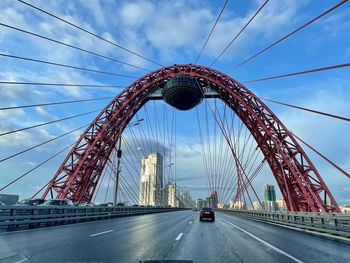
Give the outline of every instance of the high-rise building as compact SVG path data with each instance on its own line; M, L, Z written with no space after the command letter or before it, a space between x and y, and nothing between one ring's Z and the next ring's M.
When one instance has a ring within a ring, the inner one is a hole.
M233 203L233 209L238 210L242 210L246 209L246 204L242 201L239 200Z
M141 166L140 187L139 200L140 204L145 205L151 205L155 206L164 204L163 189L163 157L158 153L152 153L146 157L141 159Z
M275 208L279 211L287 211L287 207L285 202L283 198L279 198L276 200L276 204L277 208Z
M165 190L165 194L166 204L172 207L176 207L176 194L175 184L170 182L166 185Z
M275 189L274 185L264 184L263 186L264 196L264 200L265 202L270 201L274 201L272 202L276 201L276 198Z
M259 202L260 201L254 201L253 204L253 210L259 210L257 211L264 210L264 204Z
M230 200L229 203L229 209L233 209L234 205L234 201L232 200Z
M212 203L211 197L206 197L205 204L206 207L211 207L211 203Z
M218 191L212 191L211 194L211 205L209 205L213 208L217 208L218 203L217 192Z
M186 208L192 208L194 205L194 203L191 196L189 192L182 188L177 186L176 189L176 199L178 200L179 204L178 208L179 207Z
M277 208L276 201L263 201L263 205L265 210L271 212L275 212Z
M224 204L225 203L219 202L218 201L217 208L223 209L225 207Z
M341 213L350 213L350 204L346 204L339 206L339 207L341 211Z
M205 206L205 201L202 199L197 199L196 202L197 207L199 210L203 207Z
M270 186L270 191L271 201L275 202L276 201L276 197L275 186L273 185Z

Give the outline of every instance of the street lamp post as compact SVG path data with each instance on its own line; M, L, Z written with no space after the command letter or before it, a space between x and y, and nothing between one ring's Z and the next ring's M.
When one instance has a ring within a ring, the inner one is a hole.
M178 182L184 179L185 178L181 178L178 180L177 181L175 176L175 202L177 198L177 186L176 182ZM181 190L180 186L179 188L179 192Z
M170 170L172 165L173 165L175 164L171 162L170 164L164 166L164 170L163 181L164 182L166 170L166 168L169 168L168 182L166 183L167 184L163 183L163 202L166 204L164 205L168 205L167 186L170 181L169 176L170 178L171 172L170 174L171 170Z
M113 201L113 206L115 206L117 205L118 193L119 182L120 172L120 166L122 154L121 146L122 136L120 136L118 144L117 157L117 164L116 177L114 190ZM142 120L143 122L143 119L140 119L126 126L126 128L129 128L133 126L139 125Z
M115 188L113 202L113 206L115 206L117 205L118 191L119 182L120 170L120 162L122 154L121 145L122 137L120 137L118 145L117 156L117 171L116 175Z

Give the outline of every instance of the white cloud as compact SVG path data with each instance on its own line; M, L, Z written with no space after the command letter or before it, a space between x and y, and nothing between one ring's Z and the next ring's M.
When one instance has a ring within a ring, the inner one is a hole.
M20 109L16 109L9 111L3 110L5 111L0 111L0 119L5 120L10 118L17 119L23 119L27 117L27 116L24 110ZM5 126L5 122L1 122L1 126ZM14 105L13 103L12 105Z
M201 1L126 1L117 4L111 1L79 1L33 1L35 5L42 6L65 19L132 50L165 63L192 62L205 40L217 16L218 8ZM150 63L91 36L17 2L9 0L0 2L0 21L48 36L61 41L113 57L143 67L151 67ZM224 61L229 61L246 54L288 32L307 16L303 9L308 1L270 1L266 7L252 23L223 58ZM292 131L338 162L349 171L350 158L349 147L346 140L350 132L345 122L329 120L307 113L278 110L278 115ZM135 69L110 62L64 47L2 28L0 32L1 49L7 53L98 69L123 72L128 71L135 73ZM120 80L73 70L68 70L55 67L21 63L4 59L5 63L0 63L0 76L1 80L61 83L99 84L111 82L116 84L127 83ZM5 106L62 100L69 98L88 98L116 93L120 90L104 88L55 87L8 85L2 85L0 92L0 103ZM196 190L199 198L206 186L201 147L194 136L178 138L178 148L177 171L179 178L189 176L198 178L183 183ZM39 123L45 120L50 120L91 110L79 104L75 106L56 109L39 107L29 110L0 111L0 126L2 132ZM61 123L51 126L0 137L1 155L6 155L16 150L28 147L83 125L77 119L67 123ZM349 94L345 92L347 82L343 83L340 91L335 88L334 81L326 84L311 98L307 100L303 87L295 100L295 104L343 115L350 115L347 99ZM250 13L234 12L229 9L225 11L203 55L212 58L217 56L220 51L242 27L255 11L262 1L254 1ZM334 35L348 31L347 13L343 12L324 19L324 31ZM23 166L18 172L40 161L65 144L61 141L36 150L31 156L26 156ZM337 187L337 195L345 199L346 191L342 185L346 181L339 177L333 180L334 171L315 158L315 163L329 184ZM256 180L261 193L261 183L274 182L271 170L267 166ZM146 142L140 144L135 142L132 147L140 149L137 154L138 158L145 152L151 151ZM43 178L48 179L60 163L60 159L49 168L43 168ZM17 161L1 167L2 171L13 171ZM81 132L76 132L63 142L73 142ZM169 152L170 144L160 150ZM91 120L90 116L85 119L87 124ZM136 158L129 155L130 159L137 162ZM339 30L333 30L336 25Z
M31 166L33 166L37 165L37 163L29 161L26 162L26 163ZM40 187L38 188L37 186L34 188L39 189L40 189Z
M156 49L163 61L172 61L174 64L174 58L185 57L185 61L180 62L191 62L194 58L193 54L199 51L209 33L217 15L217 10L213 10L208 6L196 1L190 3L185 1L169 2L155 2L133 1L122 5L120 12L120 21L123 25L120 31L122 32L124 43L132 46L137 50L141 50L146 54L152 54L150 49L137 48L137 44L143 47L148 43L153 49ZM230 49L224 58L231 60L256 46L257 39L262 43L276 38L282 32L289 28L298 20L296 14L308 1L289 2L273 1L268 3L263 11L254 20L240 37L237 47ZM220 20L204 52L204 54L210 57L216 57L219 53L250 18L261 3L256 1L249 13L242 15L238 15L227 8ZM137 39L127 37L137 35Z
M35 106L35 110L37 114L41 117L42 117L42 120L51 121L57 119L57 117L53 115L46 110L42 107L37 106L36 108Z
M150 26L146 30L146 35L151 44L157 48L180 48L189 47L193 45L195 41L194 40L198 39L202 34L203 26L198 25L206 25L210 18L210 13L206 10L189 10L185 12L180 12L180 10L176 10L170 9L170 5L163 10L160 10L163 15L161 16L156 16L156 18L150 22ZM197 29L201 28L201 30Z
M150 2L146 2L142 1L144 2L135 3L131 2L124 5L121 9L121 18L124 24L132 28L137 28L141 26L154 14L155 8L155 6Z
M350 133L350 129L348 122L295 109L295 110L281 106L274 106L274 111L286 126L290 130L317 150L348 172L350 171L350 147L348 138ZM348 101L349 93L347 89L347 83L336 79L331 79L327 81L314 83L315 89L311 86L306 87L302 86L295 89L293 93L297 94L304 91L304 96L297 96L289 100L288 103L311 109L346 117L350 117L350 109L348 106ZM348 195L346 191L342 190L348 182L348 178L333 167L306 146L301 143L300 144L309 157L337 200L344 199ZM309 94L308 90L317 90Z
M105 26L106 24L106 19L105 12L106 10L101 6L102 2L100 1L84 1L84 6L89 9L95 20L99 26Z
M340 8L345 8L345 11L344 9L340 10L336 13L332 13L328 16L327 16L322 20L320 21L320 25L325 33L327 34L327 37L335 37L341 34L350 30L349 12L350 10L348 7L344 6Z
M285 109L281 113L280 117L289 129L293 131L297 135L301 137L311 144L316 146L322 152L328 155L336 156L338 160L342 160L345 153L349 154L348 145L344 144L342 139L347 137L347 135L350 131L347 122L332 118L298 110ZM342 116L350 116L350 111L346 97L346 88L333 81L331 89L325 87L329 84L324 83L319 86L319 90L310 97L298 101L296 104L302 107L313 109L324 112Z
M137 31L131 30L124 30L123 33L122 41L118 42L123 46L126 46L130 50L139 54L147 54L152 53L151 48L146 39L147 38L144 38L142 34L137 33ZM121 53L122 61L126 61L130 64L138 66L144 68L148 68L149 63L145 60L128 52ZM124 69L127 69L131 71L137 71L137 69L135 68L131 68L127 66L123 66Z

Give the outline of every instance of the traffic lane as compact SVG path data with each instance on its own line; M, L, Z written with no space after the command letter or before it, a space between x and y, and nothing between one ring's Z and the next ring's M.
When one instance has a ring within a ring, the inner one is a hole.
M253 234L267 242L286 252L295 256L305 262L350 262L350 244L348 243L317 236L307 233L278 226L256 221L246 219L226 214L220 212L216 212L217 216L221 217L239 227Z
M15 255L23 255L31 261L36 262L89 261L115 262L116 258L121 259L125 262L134 261L136 259L148 257L154 253L150 245L156 242L149 242L149 239L161 232L165 241L174 239L167 236L171 234L176 235L177 233L170 232L175 228L177 222L184 222L186 217L191 216L192 211L179 211L166 213L145 215L136 217L120 218L110 220L98 221L86 224L76 224L59 227L42 229L35 231L12 232L5 235L0 236ZM162 246L167 244L163 242L159 242Z
M172 255L167 259L186 260L193 260L193 262L246 262L260 262L264 263L277 262L295 262L295 261L257 241L244 233L232 227L217 217L215 222L207 221L200 222L197 214L197 216L189 226L176 247L172 252Z
M127 231L120 233L115 232L105 235L100 236L98 237L101 243L106 244L110 244L110 247L106 249L100 249L96 251L96 255L92 255L87 258L95 258L105 262L137 262L145 260L162 260L168 257L169 251L171 251L176 244L176 239L183 231L187 222L192 215L192 211L187 211L184 213L178 213L176 212L172 213L168 220L164 220L147 226L148 227L137 227L131 228ZM104 253L106 254L102 257L100 256Z
M81 233L92 231L101 231L107 227L122 227L126 224L130 224L131 221L142 221L143 217L148 218L153 215L148 215L146 216L126 217L106 220L86 222L81 223L64 225L40 228L0 233L0 243L1 247L0 252L0 261L11 256L19 255L20 256L25 254L31 256L32 253L36 251L40 253L43 250L54 248L58 246L62 246L69 245L71 235L76 235L77 231ZM78 242L80 241L76 239L80 236L78 235L73 239Z
M39 239L42 237L51 236L57 239L62 238L66 238L69 234L73 233L78 230L83 233L96 232L104 231L107 228L122 228L132 222L140 222L143 224L148 223L155 220L162 220L170 216L166 212L166 214L153 214L119 218L78 223L74 224L61 225L39 228L16 231L6 232L0 233L0 237L5 237L10 243L15 241L17 245L22 239ZM29 245L28 243L24 243L23 246Z
M85 224L76 224L53 228L41 229L37 231L33 231L13 232L8 235L3 236L3 238L8 245L17 253L39 261L42 259L42 263L48 259L56 261L54 262L67 261L71 259L81 259L82 255L85 260L89 261L89 257L85 258L83 252L80 248L87 248L88 253L90 248L94 249L90 252L94 253L96 244L89 241L94 241L99 239L91 240L90 234L91 235L113 229L117 233L121 233L129 231L136 231L140 228L147 228L151 225L156 224L161 224L162 221L173 218L169 214L177 212L170 212L166 214L154 214L137 217L121 218L110 220L101 221ZM184 212L178 212L180 217ZM69 253L66 252L68 248Z
M192 260L196 262L293 262L289 258L243 232L220 220L220 216L236 225L239 223L231 221L232 217L217 213L217 219L215 223L207 222L199 222L197 213L189 211L167 213L102 221L97 221L90 224L79 224L35 231L29 231L21 233L11 233L7 236L19 236L6 244L16 248L17 255L24 251L30 262L47 262L78 261L89 262L93 261L104 262L137 262L141 260L160 260L167 259ZM345 258L327 259L327 262L347 262ZM253 228L261 229L259 223L252 221ZM271 242L263 234L255 232L262 239ZM299 254L295 255L298 250L288 252L299 259ZM279 245L285 240L283 235L281 241L274 246L283 249ZM246 221L239 218L242 222L241 227L245 229ZM277 226L277 231L286 230ZM22 240L24 234L28 240ZM271 236L271 228L268 232ZM17 244L23 242L23 246Z
M168 217L170 212L162 212L164 213L159 213L140 215L123 217L119 217L111 219L98 220L94 221L81 222L69 224L60 225L56 225L44 227L40 227L31 229L16 230L10 231L0 232L0 236L7 236L19 234L20 235L23 233L29 232L52 231L56 231L56 228L60 228L60 231L65 231L65 227L69 232L69 228L73 228L77 227L84 229L89 229L91 228L90 224L93 224L93 228L99 228L103 229L107 225L112 227L116 224L118 225L124 222L130 222L130 220L137 221L141 221L145 219L151 220L152 218L159 219ZM177 211L180 212L186 212L184 211Z

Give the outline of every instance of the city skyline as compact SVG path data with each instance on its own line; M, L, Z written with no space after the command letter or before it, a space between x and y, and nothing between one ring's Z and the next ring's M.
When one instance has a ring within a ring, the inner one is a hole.
M165 167L164 166L163 157L160 153L154 152L146 156L141 159L140 183L139 198L139 204L149 206L163 206L167 205L173 207L192 207L192 199L190 193L177 185L176 182L169 180L166 182L163 176Z

